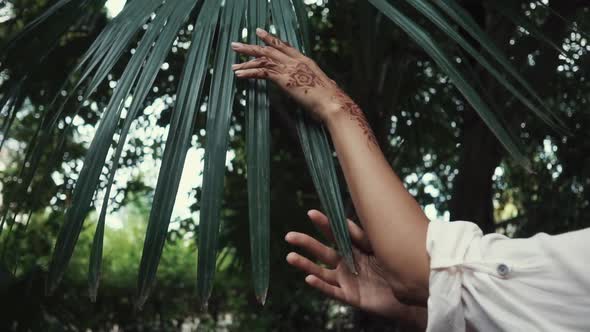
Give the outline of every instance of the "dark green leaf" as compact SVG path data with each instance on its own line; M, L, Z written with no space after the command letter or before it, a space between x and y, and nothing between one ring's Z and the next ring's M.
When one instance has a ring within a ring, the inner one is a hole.
M219 32L218 44L210 96L207 111L206 138L201 205L199 227L199 241L197 280L197 296L202 308L206 308L211 292L215 272L223 191L226 155L229 141L229 127L233 104L235 79L231 67L235 63L236 55L230 47L231 42L239 39L240 35L241 20L244 14L245 4L244 0L226 0L223 11Z
M246 134L247 150L247 169L250 239L253 280L255 293L259 302L264 305L267 295L269 280L270 214L270 146L269 109L267 89L267 82L263 80L250 80L249 84ZM248 17L248 35L250 44L262 44L255 32L257 27L266 28L268 21L268 2L264 0L249 0Z
M351 271L356 272L349 233L345 216L336 172L331 150L324 127L298 109L296 117L297 129L308 167L323 208L328 217L335 237L335 241L346 264ZM276 0L271 2L271 10L274 24L277 28L279 37L287 41L297 48L303 50L298 33L298 26L291 2L287 0Z
M530 164L518 142L514 140L505 128L500 122L475 90L466 80L463 75L459 70L425 30L415 23L393 6L387 0L369 0L373 5L403 30L440 66L443 71L447 73L452 80L454 84L467 100L474 108L484 122L499 140L516 161L528 170L530 170Z
M114 91L113 95L104 113L95 135L86 155L83 166L74 190L72 204L66 213L64 223L58 236L49 269L48 280L48 291L51 292L58 284L64 273L72 254L86 216L89 210L95 189L98 183L102 167L96 165L103 165L123 108L123 103L131 91L140 73L154 43L165 25L170 14L171 6L164 6L149 25L135 53L128 64ZM135 19L134 23L142 25L141 19Z
M199 108L198 102L201 94L207 67L212 42L219 15L220 6L217 0L207 0L200 11L196 21L190 50L183 71L178 90L177 99L172 119L156 187L145 240L138 278L138 300L137 305L143 305L155 280L157 268L162 252L184 165L187 152L190 146L191 138Z
M449 31L448 23L443 23L443 19L439 16L431 19L446 32L456 41L495 77L525 105L544 121L556 129L566 132L568 131L562 121L551 109L547 108L544 102L525 79L518 72L504 54L465 10L453 0L438 0L433 2L440 8L460 26L472 37L479 42L482 47L501 65L502 69L512 76L525 90L528 94L534 98L541 109L519 92L519 90L503 78L502 74L495 70L489 62L454 31ZM419 2L431 7L425 0ZM430 8L428 11L433 12Z
M175 2L167 2L158 13L161 18L166 20L166 24L162 29L158 37L157 42L153 47L149 56L143 65L143 69L134 90L133 99L126 116L113 159L113 164L110 171L110 176L107 184L106 191L103 201L101 214L99 218L93 246L93 251L91 256L89 274L89 284L91 293L91 297L96 297L96 291L98 287L98 273L100 270L102 255L94 250L100 250L102 253L102 238L97 240L97 237L102 237L104 232L98 232L99 229L104 229L105 218L109 200L110 193L129 130L152 86L161 67L164 62L181 26L185 21L196 3L192 0L180 0Z
M509 19L514 23L527 31L533 37L545 43L555 50L561 54L566 55L562 49L550 39L528 18L521 13L517 11L515 7L508 8L505 3L500 2L496 1L487 2L504 16Z

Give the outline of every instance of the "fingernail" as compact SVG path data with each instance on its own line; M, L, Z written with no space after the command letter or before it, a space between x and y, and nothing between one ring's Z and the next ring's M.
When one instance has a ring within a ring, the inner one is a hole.
M256 30L256 34L261 37L265 35L266 35L267 32L264 30L260 28L257 28Z
M236 42L232 42L231 44L232 48L236 49L241 47L243 44Z
M239 65L237 64L233 64L231 68L234 69L238 68Z
M243 70L238 70L233 73L237 76L240 76L243 72Z

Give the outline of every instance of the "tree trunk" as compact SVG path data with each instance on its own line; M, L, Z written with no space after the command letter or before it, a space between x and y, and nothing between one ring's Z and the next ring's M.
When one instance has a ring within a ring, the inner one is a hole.
M463 116L463 126L461 136L461 154L458 168L459 172L454 181L452 197L449 205L451 220L464 220L477 223L485 233L495 232L495 226L493 200L493 184L492 177L496 168L501 161L503 149L497 139L480 118L471 105L466 104ZM502 28L494 27L494 19L488 16L481 2L471 1L465 1L463 5L484 30L500 45L510 33L511 29L506 24ZM503 98L499 95L494 96L498 91L496 82L478 64L474 59L469 59L474 69L475 73L474 79L481 79L480 84L485 84L488 96L492 98ZM503 110L497 109L492 110L497 113Z
M495 232L494 210L492 199L492 176L501 159L501 147L496 138L473 110L469 108L465 110L464 125L461 143L461 157L458 169L459 173L454 181L452 198L449 205L452 220L465 220L477 223L485 233Z

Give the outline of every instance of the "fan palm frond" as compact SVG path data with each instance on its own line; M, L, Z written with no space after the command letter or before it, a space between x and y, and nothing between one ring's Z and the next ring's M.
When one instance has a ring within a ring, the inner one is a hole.
M205 157L199 227L197 295L203 307L211 294L217 261L226 158L229 141L229 130L236 88L231 66L237 59L229 44L241 37L242 29L247 28L250 43L258 43L254 34L255 28L274 26L279 36L303 52L309 53L312 47L305 3L301 0L202 0L136 0L127 2L121 13L109 22L79 61L64 84L69 92L64 99L58 94L44 113L35 134L30 141L20 173L20 191L30 190L42 156L46 153L57 126L78 90L83 92L75 114L102 84L129 48L135 49L122 74L104 111L88 151L57 239L49 268L48 291L54 290L62 279L95 196L103 166L110 165L108 180L91 251L88 280L91 298L96 298L100 276L105 225L111 190L127 137L180 30L193 12L198 11L190 45L179 84L145 238L138 279L138 307L144 304L154 284L186 158L201 102L207 71L212 68L211 84L205 106L207 115ZM269 282L270 162L269 102L266 82L252 80L247 87L247 167L252 271L256 296L261 303L265 301ZM453 0L405 0L415 9L467 53L518 100L551 127L566 131L558 116L546 106L541 98L467 12ZM332 150L324 127L300 110L295 113L296 126L307 164L321 203L330 220L338 248L349 268L355 272L355 267ZM530 165L519 143L500 122L497 115L445 51L424 27L403 12L400 5L387 0L368 0L371 4L400 28L439 65L510 154L525 168ZM1 49L0 60L12 50L26 43L28 36L43 28L52 17L66 16L47 43L52 46L68 28L76 24L75 12L103 4L105 0L59 0L29 24ZM1 87L0 109L3 119L1 148L23 100L22 86L28 82L25 72L14 84ZM457 25L481 45L481 52L459 33ZM110 164L106 160L117 133L118 137ZM2 214L2 224L9 212L6 208ZM61 141L65 140L66 134L63 130ZM43 54L38 61L46 60Z

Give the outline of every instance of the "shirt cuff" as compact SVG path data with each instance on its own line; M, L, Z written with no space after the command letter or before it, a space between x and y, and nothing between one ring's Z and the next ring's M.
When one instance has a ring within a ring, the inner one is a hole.
M482 238L483 232L475 223L460 221L453 222L433 221L429 225L427 235L427 251L430 256L430 268L427 331L464 331L466 328L464 311L461 299L462 276L461 265L466 261L470 247L475 243L480 241L473 241Z

